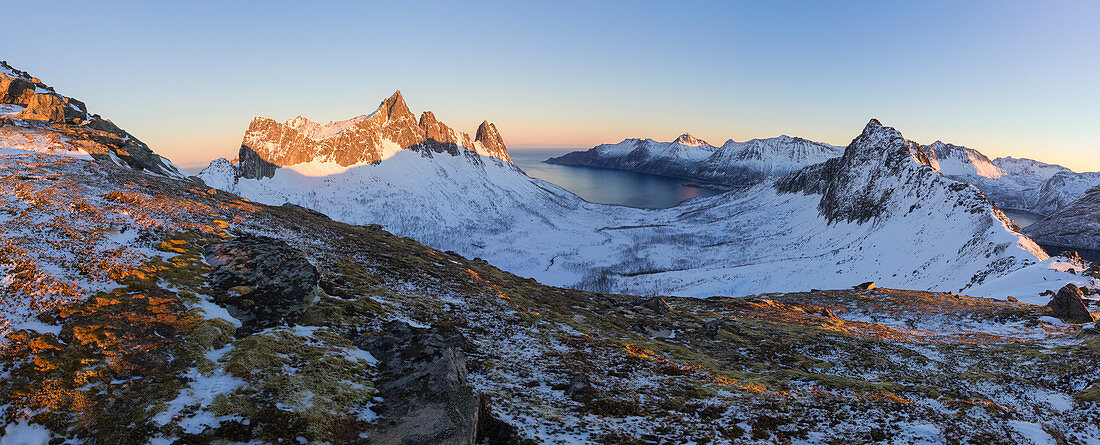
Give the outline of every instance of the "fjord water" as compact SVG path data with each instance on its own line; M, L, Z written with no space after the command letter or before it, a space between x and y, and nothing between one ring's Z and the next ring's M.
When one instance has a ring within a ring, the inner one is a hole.
M546 159L564 154L573 150L517 150L509 152L513 162L530 176L555 184L577 195L587 201L595 203L612 204L641 208L668 208L690 198L712 196L723 192L718 190L685 185L688 181L679 179L620 170L550 164L544 163Z
M1006 216L1012 219L1020 228L1024 228L1033 224L1044 218L1044 216L1039 214L1023 210L1007 209L1002 209Z

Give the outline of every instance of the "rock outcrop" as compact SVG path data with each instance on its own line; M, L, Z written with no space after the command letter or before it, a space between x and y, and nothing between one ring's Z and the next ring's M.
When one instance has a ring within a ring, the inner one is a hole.
M974 211L991 206L978 189L948 180L934 173L928 153L917 143L904 139L900 132L873 119L865 127L861 135L852 142L840 157L807 168L786 177L775 183L780 192L799 192L820 194L819 210L829 221L862 222L886 216L889 212L903 211L907 208L899 205L901 200L919 202L936 193L948 189L959 194L955 206L963 205ZM1011 223L1002 215L997 215L1007 223Z
M381 335L363 335L356 342L358 347L368 351L380 361L379 366L382 374L376 386L382 399L386 401L380 414L384 419L369 436L376 443L429 444L448 444L463 445L476 443L479 423L480 399L468 380L465 358L461 350L467 342L461 334L443 331L436 328L417 328L396 320L385 325Z
M423 112L418 120L408 107L400 91L384 100L373 113L321 126L301 116L281 124L269 118L257 117L251 122L242 142L238 167L243 178L257 179L273 176L275 168L313 162L338 164L343 167L380 162L400 150L409 149L427 153L447 153L456 156L464 151L512 162L503 141L494 125L487 122L482 123L473 139L466 133L458 132L438 121L432 112Z
M1061 289L1057 293L1047 305L1051 310L1052 316L1060 319L1068 323L1089 323L1095 321L1095 317L1089 312L1083 300L1083 294L1079 288L1073 284L1068 284Z
M300 252L281 240L262 236L242 235L224 243L212 244L205 249L205 261L216 269L209 275L214 292L214 302L226 308L232 315L243 323L245 331L252 332L279 325L294 325L299 314L312 299L319 279L319 272Z
M39 80L0 61L0 106L7 105L20 111L16 113L0 114L0 140L7 148L22 148L32 151L71 154L85 153L100 162L109 163L169 177L182 178L186 176L181 170L166 159L153 152L147 145L107 120L95 114L89 114L84 102L58 94Z

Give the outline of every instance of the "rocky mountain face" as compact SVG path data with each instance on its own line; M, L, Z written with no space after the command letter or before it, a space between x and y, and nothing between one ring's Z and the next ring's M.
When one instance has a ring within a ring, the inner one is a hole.
M0 60L0 148L63 153L77 156L86 155L98 161L111 163L164 176L180 178L187 176L169 161L155 153L144 143L97 114L90 114L83 102L57 93L38 79L12 67Z
M1024 229L1024 233L1042 244L1072 248L1079 248L1095 250L1100 250L1100 184L1088 190L1077 200L1065 206L1052 215Z
M843 274L832 289L703 298L627 295L552 287L501 270L484 261L431 247L371 225L350 225L295 205L266 205L198 184L152 176L108 163L34 153L0 153L0 262L0 335L0 441L7 443L363 443L701 443L844 442L937 443L1100 442L1100 390L1095 367L1100 338L1094 325L1066 323L1050 318L1066 308L1066 297L1034 303L863 285L875 262L902 261L902 272L920 267L938 275L959 268L903 247L921 241L956 255L1005 257L982 244L997 227L972 225L994 219L953 204L966 197L948 189L905 202L897 193L884 199L901 207L880 210L873 225L843 222L863 201L837 200L834 223L820 224L818 194L775 193L773 185L657 213L629 210L652 227L628 219L597 221L591 244L580 246L552 227L506 249L550 250L567 241L573 255L620 255L621 233L635 233L635 276L660 275L662 256L694 260L717 252L738 261L707 267L698 275L750 281L777 268L778 284L858 261L851 250L871 258ZM380 181L388 168L441 200L400 203L420 194L405 194L374 209L370 193L365 203L342 201L409 218L428 218L452 239L486 242L484 234L454 230L457 198L415 166L455 163L450 175L476 166L457 157L429 159L411 151L366 168ZM873 182L908 180L873 174L862 184L838 167L889 167L902 174L939 176L910 156L920 153L886 126L868 127L824 180L850 190L879 190ZM520 175L491 159L483 176L502 188ZM571 229L615 207L591 205L592 215L574 210L559 225ZM1077 315L1096 304L1082 292L1068 295ZM484 219L492 207L531 197L512 194L478 209ZM737 220L756 227L759 240L734 232ZM530 189L512 183L511 192L555 189L529 179ZM937 187L941 182L917 177L910 187ZM699 243L672 252L669 239ZM562 205L586 206L565 195L552 195ZM280 179L242 179L239 188ZM515 220L559 215L513 213ZM967 242L941 241L968 230ZM825 239L826 248L814 246L808 232ZM798 251L774 242L782 233ZM888 230L879 238L860 238L880 228ZM386 193L398 192L387 183L373 182ZM772 210L752 216L751 204ZM676 218L686 218L691 227L676 228ZM566 253L551 264L570 263ZM1034 276L1042 286L1059 286Z
M238 164L240 177L254 179L272 177L275 168L308 163L329 163L344 167L377 163L404 149L438 153L447 152L453 155L468 151L480 155L511 161L501 136L493 124L483 121L472 139L467 133L458 132L437 120L432 112L422 112L418 122L399 91L382 102L373 113L338 122L321 125L299 116L284 123L279 123L269 118L257 117L251 122L242 142Z
M620 169L695 180L733 186L741 185L768 177L780 176L809 165L815 164L840 155L840 148L803 139L786 136L742 142L728 141L719 148L688 134L683 134L671 143L658 142L651 139L628 139L616 144L604 144L585 151L574 152L546 160L551 164L573 165Z

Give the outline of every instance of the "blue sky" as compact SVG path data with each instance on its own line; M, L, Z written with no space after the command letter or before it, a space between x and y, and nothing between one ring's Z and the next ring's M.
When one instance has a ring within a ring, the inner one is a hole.
M259 115L285 120L300 114L322 123L372 111L380 101L400 88L414 112L429 110L457 129L472 132L483 119L495 122L511 148L584 147L634 136L668 141L686 130L713 143L788 134L845 146L873 116L921 143L943 140L976 148L991 156L1022 156L1064 164L1079 171L1100 169L1100 2L881 2L278 2L32 2L7 3L0 58L37 76L63 93L86 101L91 111L103 114L183 166L233 156L251 117Z

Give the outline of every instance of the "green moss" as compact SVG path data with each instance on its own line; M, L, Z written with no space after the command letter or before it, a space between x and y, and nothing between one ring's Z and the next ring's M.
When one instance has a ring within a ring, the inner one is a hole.
M347 350L353 346L350 341L324 328L316 330L310 338L300 337L288 328L280 328L256 334L237 340L224 359L224 369L232 375L248 382L247 386L217 400L214 411L220 415L251 411L256 416L245 416L265 434L265 440L275 440L277 436L266 437L272 431L286 431L285 425L270 425L269 413L279 411L279 418L292 417L291 424L300 425L300 430L293 432L314 441L342 442L353 438L345 436L350 431L361 431L365 424L356 417L362 408L369 405L375 391L371 383L373 367L364 361L349 358Z
M1078 402L1083 402L1100 403L1100 384L1095 384L1095 383L1088 388L1082 391L1075 394L1074 399Z

